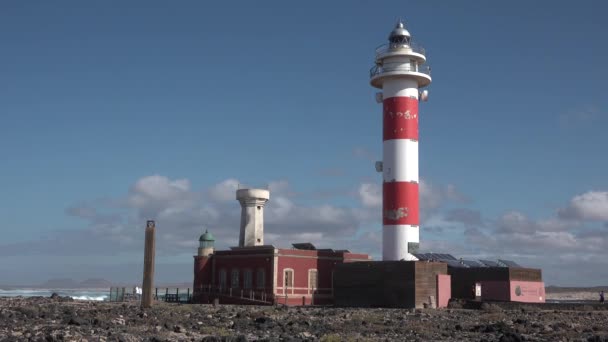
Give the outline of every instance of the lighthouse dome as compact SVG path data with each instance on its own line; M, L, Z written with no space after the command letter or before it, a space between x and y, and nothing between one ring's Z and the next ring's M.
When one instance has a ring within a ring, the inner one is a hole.
M200 236L199 240L200 242L207 241L212 242L210 241L215 241L215 240L212 234L207 231L209 230L206 230L205 233Z
M399 21L396 26L391 32L389 36L389 41L392 43L408 43L411 37L410 32L405 29L404 24L400 21Z

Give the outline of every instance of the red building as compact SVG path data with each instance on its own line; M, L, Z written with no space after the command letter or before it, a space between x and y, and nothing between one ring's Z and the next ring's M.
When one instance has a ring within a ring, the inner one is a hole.
M198 253L194 258L194 267L193 302L198 303L208 303L216 299L225 304L270 304L279 303L291 305L320 305L333 303L333 272L337 264L359 261L370 261L368 254L355 254L345 250L317 249L310 243L294 244L292 249L284 249L264 244L264 206L271 196L267 189L238 188L236 198L241 204L241 223L239 239L239 246L226 250L214 251L214 237L206 231L200 238Z
M194 301L201 303L209 302L217 297L221 303L244 304L265 304L278 303L292 305L324 305L333 303L333 273L337 264L359 261L370 261L368 254L357 254L344 250L315 249L312 244L294 244L294 249L285 249L266 246L235 247L228 250L216 251L212 254L195 256L194 271L195 276L194 287Z

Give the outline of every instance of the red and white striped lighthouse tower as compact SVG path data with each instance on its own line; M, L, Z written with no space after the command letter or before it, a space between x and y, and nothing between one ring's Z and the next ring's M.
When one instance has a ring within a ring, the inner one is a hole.
M371 86L382 89L376 96L376 100L383 103L383 161L376 163L376 169L383 174L383 260L417 260L412 254L419 249L419 214L418 125L419 115L418 106L419 100L426 101L428 92L419 90L431 83L430 68L424 64L426 60L424 49L413 43L410 34L400 21L389 35L389 43L376 48L375 66L370 70Z

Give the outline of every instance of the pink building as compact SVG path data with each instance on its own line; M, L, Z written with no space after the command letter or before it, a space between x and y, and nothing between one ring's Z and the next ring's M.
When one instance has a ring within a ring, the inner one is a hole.
M533 303L544 303L546 299L544 282L542 280L542 271L538 269L518 267L471 267L467 268L455 267L448 267L448 273L450 274L452 282L452 298L472 299L476 298L485 301L507 301Z
M451 278L451 298L474 299L485 301L508 301L534 303L545 303L545 290L541 269L523 267L513 261L500 259L496 261L486 260L468 260L458 259L449 254L427 253L419 253L415 256L421 260L446 263L448 272Z

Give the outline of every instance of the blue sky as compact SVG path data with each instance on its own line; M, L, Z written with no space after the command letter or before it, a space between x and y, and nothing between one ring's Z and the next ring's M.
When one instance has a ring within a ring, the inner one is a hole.
M238 233L238 202L232 199L235 184L270 185L273 197L268 205L267 239L283 247L304 238L324 246L365 251L379 258L380 221L377 196L381 178L374 170L374 161L381 159L381 111L367 77L375 47L384 43L397 18L402 18L416 41L426 47L433 74L429 102L420 105L420 173L424 183L422 246L469 257L505 257L545 269L545 280L551 284L606 284L608 273L602 252L608 248L608 161L605 150L608 145L608 105L605 82L608 78L605 13L608 6L602 1L500 2L470 1L453 2L361 1L339 2L169 2L145 1L89 3L66 1L38 3L3 1L0 5L0 215L2 230L0 272L14 276L0 283L38 282L50 277L70 276L76 278L99 276L118 281L137 281L141 262L140 244L146 217L157 219L167 235L160 246L160 280L189 280L196 237L204 225L218 234L220 247L233 245ZM563 272L564 265L577 265L583 257L586 267Z

